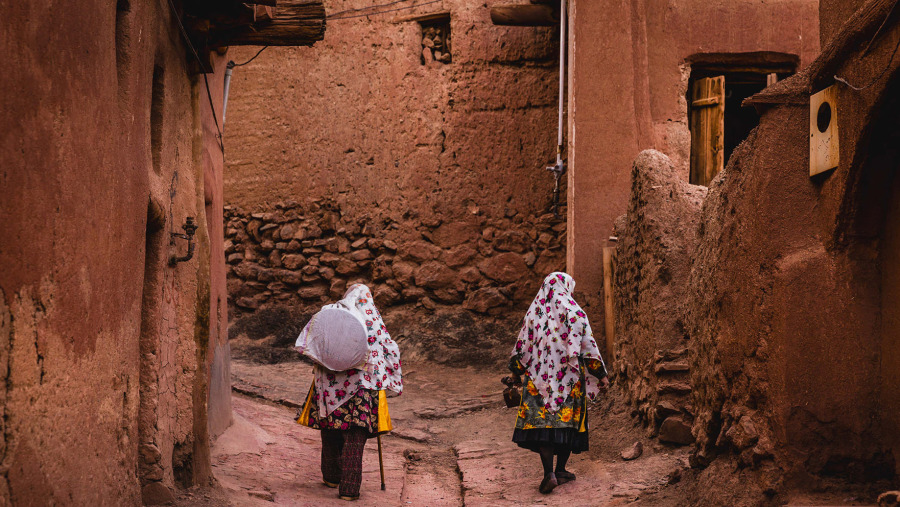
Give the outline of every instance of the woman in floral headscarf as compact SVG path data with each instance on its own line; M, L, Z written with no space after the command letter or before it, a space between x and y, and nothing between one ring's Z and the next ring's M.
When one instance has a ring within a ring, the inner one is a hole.
M355 284L348 289L339 305L356 313L365 322L369 355L364 369L352 369L336 373L316 364L314 370L314 381L297 421L298 423L321 431L322 444L321 467L324 485L333 488L339 488L339 497L346 500L358 499L362 476L362 457L366 440L392 429L387 403L386 388L400 395L403 387L399 349L386 330L380 314L375 306L369 288L361 284Z
M586 398L593 399L600 390L608 387L607 371L595 341L586 314L572 297L575 281L565 273L554 272L548 275L525 316L509 365L517 383L525 383L512 441L522 447L540 454L545 476L539 488L542 493L550 493L557 485L574 480L576 476L565 468L570 454L584 452L588 447ZM555 455L557 459L555 469L552 462Z

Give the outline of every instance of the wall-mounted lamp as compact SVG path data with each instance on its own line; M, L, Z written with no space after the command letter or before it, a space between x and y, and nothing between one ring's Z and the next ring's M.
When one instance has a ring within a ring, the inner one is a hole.
M169 262L170 266L174 266L178 263L190 260L193 256L195 245L193 238L198 227L194 222L194 218L189 216L188 216L183 226L184 233L171 232L170 245L175 246L177 237L188 241L188 250L186 255L180 257L174 254L170 257Z

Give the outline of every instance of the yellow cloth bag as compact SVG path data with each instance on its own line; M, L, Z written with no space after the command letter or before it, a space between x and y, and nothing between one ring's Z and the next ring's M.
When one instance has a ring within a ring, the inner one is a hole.
M378 425L377 432L381 433L390 432L393 428L388 407L386 391L380 389L378 404ZM301 413L296 422L299 424L309 427L309 420L311 411L318 408L314 407L312 401L314 385L311 386Z

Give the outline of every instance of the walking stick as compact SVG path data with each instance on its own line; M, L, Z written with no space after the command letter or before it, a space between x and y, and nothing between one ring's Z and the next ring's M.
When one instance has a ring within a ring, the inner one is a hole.
M382 448L381 435L377 435L378 452L381 482L381 490L383 491L386 489L385 484L385 478L383 462Z

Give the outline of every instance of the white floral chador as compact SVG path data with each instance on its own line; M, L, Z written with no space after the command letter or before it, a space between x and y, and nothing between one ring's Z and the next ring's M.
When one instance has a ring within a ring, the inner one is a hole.
M585 312L574 300L572 294L575 284L571 276L556 271L546 277L538 293L527 312L512 355L518 357L545 403L545 410L554 414L566 400L574 385L582 377L578 358L602 360ZM592 400L599 391L598 380L587 374L585 392Z
M390 390L398 394L402 392L402 381L401 362L399 348L388 333L368 287L361 284L355 284L349 288L339 304L357 313L365 324L368 338L369 357L366 362L365 369L353 369L341 372L333 372L319 366L314 368L315 385L318 396L319 417L325 417L350 399L360 388L374 390Z

